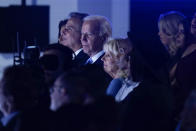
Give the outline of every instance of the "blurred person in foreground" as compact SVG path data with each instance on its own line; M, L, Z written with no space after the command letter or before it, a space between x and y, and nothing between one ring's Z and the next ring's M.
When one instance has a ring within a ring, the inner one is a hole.
M56 44L58 43L54 44L47 45L49 46L44 50L43 55L40 59L40 63L42 68L43 68L45 75L45 79L47 86L48 87L52 86L56 78L62 73L72 68L73 66L72 55L73 51L71 49L60 44Z
M48 130L48 131L52 130L52 126L50 124L51 116L49 111L45 108L40 108L41 104L40 102L39 104L41 98L40 96L42 91L44 80L45 79L41 80L41 77L38 71L25 66L12 66L5 69L0 85L0 110L3 114L3 118L1 120L2 124L6 131L24 131L29 130L27 131L40 130Z
M84 127L85 118L84 111L83 103L85 98L85 89L87 85L88 87L88 80L79 73L76 71L69 70L58 77L55 81L53 86L51 87L50 92L50 96L51 100L50 109L54 112L55 116L55 122L54 120L55 129L58 130L82 130Z

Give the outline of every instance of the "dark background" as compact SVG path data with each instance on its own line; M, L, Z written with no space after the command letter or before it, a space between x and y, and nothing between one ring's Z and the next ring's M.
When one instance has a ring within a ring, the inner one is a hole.
M16 32L19 32L19 41L21 49L22 50L24 45L24 41L26 41L27 45L31 45L35 43L42 49L43 48L49 43L49 7L47 6L9 6L11 7L4 8L0 8L0 18L1 16L0 23L0 52L11 52L16 51Z
M158 32L157 21L158 19L160 14L173 10L182 12L185 16L189 17L193 16L194 12L196 12L196 0L131 0L131 6L130 10L131 14L130 15L131 21L130 25L131 29L133 29L135 33L140 34L144 34L143 38L149 37L153 35L156 35L156 37Z
M146 58L147 59L152 63L160 64L164 63L168 56L166 53L165 49L160 42L158 34L158 24L157 26L158 19L160 14L165 13L169 11L177 11L181 12L190 19L196 11L196 0L131 0L130 17L131 20L130 25L131 29L130 30L133 38L136 39L134 44L139 48Z

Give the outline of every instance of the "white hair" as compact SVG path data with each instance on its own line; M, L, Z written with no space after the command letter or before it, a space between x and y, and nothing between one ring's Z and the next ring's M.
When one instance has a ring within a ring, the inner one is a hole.
M105 34L107 34L108 39L110 39L112 36L112 29L109 21L106 17L97 15L90 15L92 16L88 16L84 18L84 22L89 21L94 21L98 22L100 26L100 30L99 35L101 36Z

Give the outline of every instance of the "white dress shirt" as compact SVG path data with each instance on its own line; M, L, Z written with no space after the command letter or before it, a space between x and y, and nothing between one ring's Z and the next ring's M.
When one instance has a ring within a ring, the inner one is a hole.
M95 55L89 58L92 60L92 64L101 56L105 53L104 52L103 50L99 52Z
M77 55L81 52L83 48L80 48L80 49L74 52L74 54L72 54L73 58L73 61Z
M115 100L116 102L120 102L124 100L128 95L129 93L133 91L133 89L139 86L140 82L135 82L131 80L125 79L123 82L123 84L121 88L119 90L116 96L115 95Z

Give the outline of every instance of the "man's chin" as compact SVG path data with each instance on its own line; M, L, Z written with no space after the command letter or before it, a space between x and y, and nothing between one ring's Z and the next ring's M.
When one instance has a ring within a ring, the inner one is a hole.
M59 41L60 44L66 46L67 46L67 42L65 41Z
M85 53L89 55L89 51L84 49L83 47L84 54Z
M58 109L56 105L53 103L51 103L50 106L50 110L52 111L56 111Z

